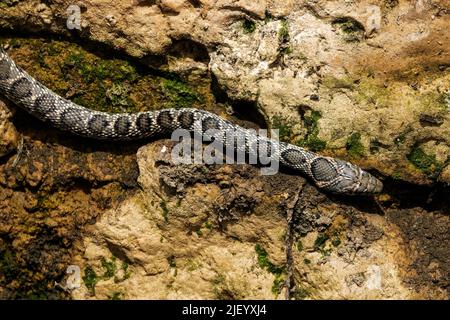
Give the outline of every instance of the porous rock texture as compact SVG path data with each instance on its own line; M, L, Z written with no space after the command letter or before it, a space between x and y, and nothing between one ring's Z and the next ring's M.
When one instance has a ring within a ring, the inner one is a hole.
M4 41L18 63L27 65L27 56L15 45L14 36L60 38L69 42L102 44L97 55L106 50L167 73L175 74L204 94L202 107L252 127L250 121L264 127L280 129L280 138L324 154L348 159L373 172L385 181L385 192L375 198L349 198L323 194L302 178L285 171L273 176L261 176L258 168L248 165L174 165L169 157L174 142L162 140L124 145L91 141L64 134L36 121L7 102L0 104L0 279L0 297L61 297L77 299L178 299L182 298L257 299L449 299L450 229L448 196L450 179L450 76L449 1L285 1L121 0L112 6L110 1L20 1L0 3L0 29L10 38ZM72 289L64 271L71 265L79 267L81 279ZM67 23L80 8L80 19L76 29L69 29ZM71 99L79 88L73 84L63 92ZM50 61L30 68L42 70ZM191 94L183 88L182 97Z

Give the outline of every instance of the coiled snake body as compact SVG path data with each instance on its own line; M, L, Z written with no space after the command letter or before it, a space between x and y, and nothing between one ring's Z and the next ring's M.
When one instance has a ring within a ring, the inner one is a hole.
M0 48L0 93L11 101L38 118L51 124L60 129L79 135L96 139L119 140L132 140L164 134L168 134L174 130L179 128L202 134L209 129L215 129L220 131L233 130L239 135L246 135L245 143L241 145L233 143L233 148L251 152L250 144L255 142L261 145L268 142L273 146L281 165L298 171L307 176L321 189L335 193L350 194L367 194L381 192L383 185L379 180L351 163L328 157L324 157L296 146L259 136L212 113L196 109L165 109L158 111L116 114L94 111L73 103L61 97L40 83L19 67L14 62L4 51Z

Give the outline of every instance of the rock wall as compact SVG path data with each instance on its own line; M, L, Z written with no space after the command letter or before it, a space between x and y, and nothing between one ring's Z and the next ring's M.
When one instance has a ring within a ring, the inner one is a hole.
M16 1L0 3L1 40L17 63L56 92L87 107L105 111L135 111L169 107L197 107L217 113L244 126L278 128L282 140L328 155L347 159L377 174L386 183L384 193L374 198L348 198L322 194L302 178L283 172L273 177L261 176L258 168L246 165L230 166L175 166L169 159L172 141L137 142L128 146L80 139L47 127L7 102L0 104L0 265L0 296L8 298L27 297L62 297L78 299L188 298L251 299L387 299L448 299L450 245L448 190L450 179L450 111L449 1L243 1L123 0L113 6L107 1ZM68 282L65 272L69 265L80 267L81 287L63 290L53 282Z

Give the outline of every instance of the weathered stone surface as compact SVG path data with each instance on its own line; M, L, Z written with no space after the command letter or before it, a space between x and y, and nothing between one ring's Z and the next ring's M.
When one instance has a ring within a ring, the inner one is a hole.
M1 136L0 145L0 158L9 154L16 150L19 144L19 136L15 128L10 121L12 114L10 110L6 108L3 102L0 101L0 138Z
M72 298L291 298L300 299L349 298L448 299L449 219L445 185L449 184L450 128L449 115L450 91L449 23L450 3L446 1L203 1L120 1L112 7L108 1L82 0L77 3L81 9L80 30L67 30L69 0L42 2L34 0L0 3L0 27L4 30L34 32L42 30L103 44L113 52L122 51L148 65L180 75L182 79L197 87L203 98L177 82L164 82L162 100L146 97L141 88L147 86L153 94L158 82L140 80L125 88L112 87L105 94L121 108L130 108L126 95L136 104L129 111L194 103L225 116L229 108L215 107L216 101L233 105L245 119L256 119L270 127L279 128L282 139L330 155L344 158L376 172L385 180L385 192L374 201L370 199L349 199L323 195L301 178L283 173L270 177L259 176L258 168L247 166L173 166L167 156L173 145L165 139L139 148L136 167L134 155L140 144L128 148L64 137L41 124L35 125L0 110L0 207L0 267L8 267L8 278L0 278L0 297L21 297L14 290L31 288L45 295L55 294L55 288L34 285L40 281L61 280L68 264L80 265L84 279L82 287L71 292ZM49 86L75 99L80 88L45 78L46 66L55 69L59 64L45 58L36 66L26 58L34 50L16 49L14 41L7 41L19 63L34 72ZM33 263L43 271L17 283L10 282L14 275ZM19 131L24 137L23 152L17 154ZM293 220L288 224L290 206L298 193L299 198L291 212ZM99 96L88 96L83 99L89 104ZM287 278L290 290L282 285Z

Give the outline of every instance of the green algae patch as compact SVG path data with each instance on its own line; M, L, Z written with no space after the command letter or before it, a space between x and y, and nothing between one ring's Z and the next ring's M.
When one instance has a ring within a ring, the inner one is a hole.
M113 292L111 295L107 295L109 301L110 300L122 300L122 293L120 292Z
M421 105L424 111L429 112L435 112L442 115L448 113L449 108L450 104L450 93L448 92L439 93L435 92L428 92L418 95L417 100Z
M8 280L13 279L19 271L19 268L17 264L16 265L16 260L13 254L10 250L6 249L4 249L0 247L0 285Z
M292 129L294 125L293 122L286 119L282 117L277 115L272 117L272 128L278 130L280 142L281 141L288 143L292 143L301 147L306 148L312 151L323 151L326 147L326 142L318 137L319 131L318 121L322 117L320 112L316 111L312 111L310 115L303 118L303 124L306 129L306 134L303 138L299 139Z
M167 222L168 220L169 210L167 206L167 202L165 200L161 200L163 201L160 201L160 206L162 210L162 215L165 221Z
M361 142L361 134L359 133L353 133L347 140L346 145L347 153L348 153L350 157L356 158L360 158L364 156L365 154L365 150L364 146Z
M338 78L334 76L329 75L325 75L322 81L322 84L329 89L350 89L348 90L354 89L355 85L352 79L349 77Z
M191 107L196 103L204 102L203 101L202 97L186 84L178 80L168 79L162 79L161 84L162 88L166 95L168 102L165 104L167 108L187 108Z
M80 105L93 110L116 113L124 112L128 113L166 108L183 108L188 107L205 108L205 100L199 89L192 87L175 75L158 71L118 55L112 50L108 54L101 52L96 53L97 48L86 48L70 42L61 40L30 39L20 38L0 38L0 42L9 43L11 48L10 53L15 61L34 77L58 94Z
M113 256L110 261L103 257L101 259L101 264L104 270L104 273L102 277L104 279L108 279L112 278L115 274L117 268L116 263L116 257Z
M276 275L276 274L280 274L283 272L283 268L275 266L274 264L269 261L268 254L266 250L261 246L258 243L255 247L255 250L258 258L258 262L259 266L263 269L265 269L269 272Z
M292 122L287 120L279 115L276 115L272 117L272 128L278 130L279 140L285 142L289 143L293 138L294 132L293 134L292 126L293 126Z
M87 289L88 288L91 292L93 294L95 294L95 287L99 279L95 271L92 267L93 266L88 265L84 270L84 275L82 278L83 281Z
M256 29L256 23L252 20L248 19L244 19L244 22L243 20L242 25L244 32L245 33L249 34L254 32Z
M380 107L387 107L391 105L393 100L391 91L387 88L373 80L367 78L363 78L356 87L356 93L355 98L357 103L365 103L369 105L374 105Z
M288 23L286 19L282 19L281 22L281 26L279 32L279 37L280 41L289 41L289 30Z
M304 124L307 129L307 133L304 139L299 140L295 142L298 146L307 148L312 151L318 152L324 150L326 147L326 142L318 137L319 132L318 121L322 117L320 111L312 111L310 116L304 116Z
M399 171L395 171L391 176L393 180L401 180L402 178L402 173Z
M393 95L392 88L387 87L383 84L367 75L361 76L344 76L339 78L331 75L325 75L322 81L322 85L328 89L345 89L353 91L352 97L357 104L374 105L377 107L390 107L397 96ZM369 70L369 75L373 72Z
M291 295L291 297L295 299L296 300L303 300L309 297L311 294L308 290L304 288L298 287L299 288L295 288Z
M435 155L430 155L424 152L423 148L418 147L414 147L411 151L407 156L408 159L413 165L424 173L430 176L434 176L440 172L444 166L441 162L437 160Z
M296 247L299 252L300 252L302 251L304 247L303 248L303 244L301 240L297 241Z
M317 251L323 250L327 241L329 240L329 236L327 234L323 233L320 233L315 240L314 245L314 249Z
M269 260L267 251L260 245L256 243L255 247L255 251L257 255L258 265L263 269L273 274L275 278L271 290L276 297L280 292L285 282L284 276L285 272L284 268L275 265Z
M349 17L340 17L332 20L332 26L340 30L340 32L346 42L357 42L361 41L364 37L364 33L365 31L364 27L361 23L354 19Z
M292 53L292 49L290 45L289 46L290 40L289 28L288 21L285 19L281 19L281 26L279 30L278 35L279 49L281 54L288 54Z

